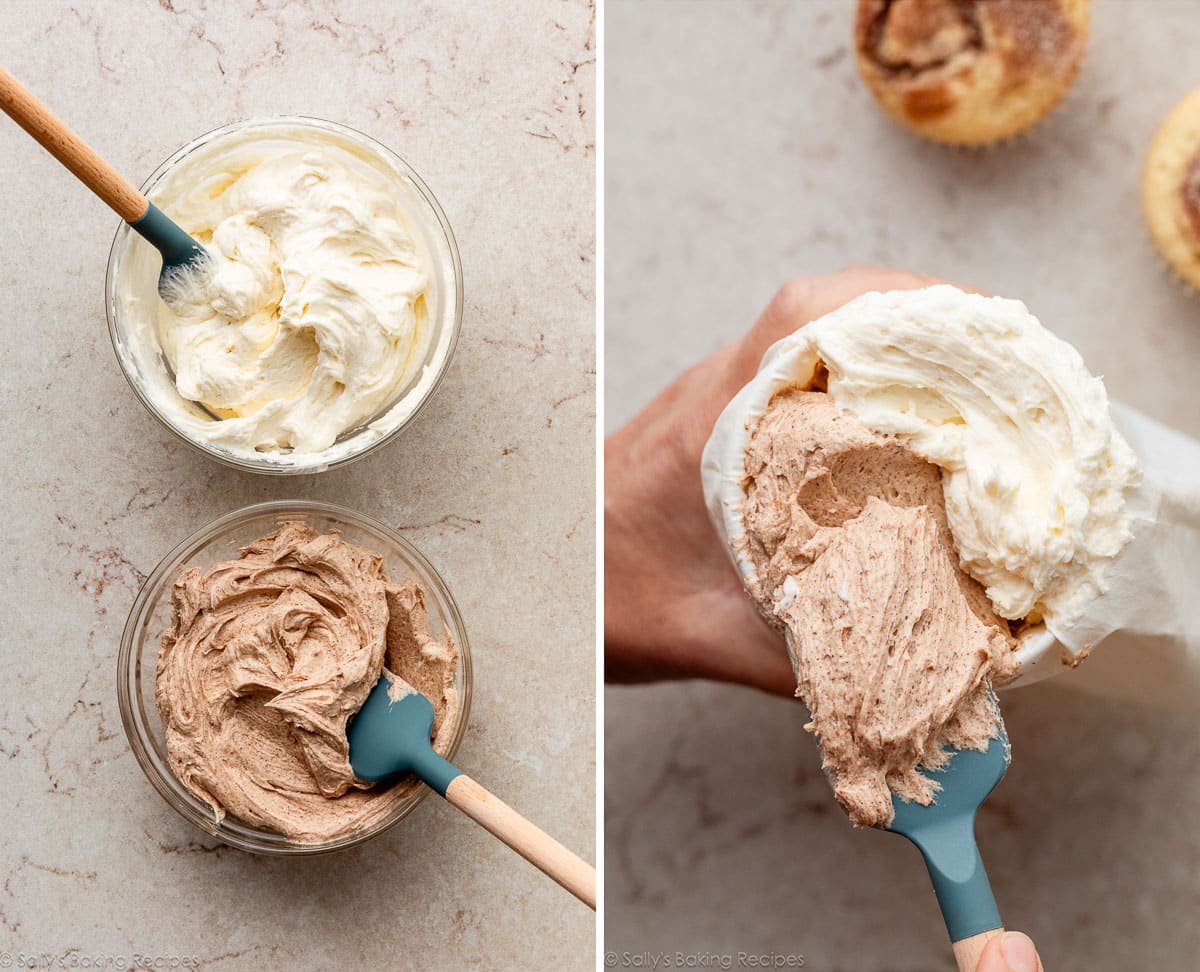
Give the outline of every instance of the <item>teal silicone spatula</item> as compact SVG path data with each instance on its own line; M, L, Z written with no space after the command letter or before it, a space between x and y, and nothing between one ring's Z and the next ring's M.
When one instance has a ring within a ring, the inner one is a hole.
M436 752L430 743L435 708L425 696L398 677L385 672L347 728L351 766L356 776L365 781L376 781L410 771L446 799L593 909L596 905L596 878L595 869L483 788Z
M953 947L960 972L974 972L985 943L1004 930L974 835L974 825L977 810L1006 773L1010 760L1010 746L1002 723L998 726L999 736L991 741L986 751L955 750L948 764L940 770L925 773L942 787L929 807L910 803L893 794L895 817L888 829L909 839L922 852Z
M207 257L204 248L156 207L131 183L122 176L10 73L0 66L0 108L6 113L136 231L160 252L163 262L159 280L159 289L183 268L200 268Z

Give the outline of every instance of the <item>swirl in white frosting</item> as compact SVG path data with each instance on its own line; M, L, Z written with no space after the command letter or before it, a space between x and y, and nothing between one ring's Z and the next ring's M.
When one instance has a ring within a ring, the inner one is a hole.
M435 231L424 225L426 203L387 159L339 132L280 122L225 134L183 157L151 191L151 200L206 246L213 259L209 272L184 279L160 300L154 290L153 254L138 240L120 286L120 298L138 344L159 347L171 374L157 374L147 353L136 348L127 353L157 410L192 440L258 462L315 469L346 452L348 437L379 438L407 417L437 379L436 360L448 356L453 339L433 322L443 301L435 291L446 279Z
M215 264L209 273L197 275L200 286L182 286L159 305L158 336L182 397L201 404L221 420L208 431L213 440L256 449L288 448L316 453L332 445L339 434L371 418L397 395L410 373L424 320L423 296L429 278L393 197L327 152L296 148L223 175L227 185L212 196L197 192L166 203L168 212L207 246Z

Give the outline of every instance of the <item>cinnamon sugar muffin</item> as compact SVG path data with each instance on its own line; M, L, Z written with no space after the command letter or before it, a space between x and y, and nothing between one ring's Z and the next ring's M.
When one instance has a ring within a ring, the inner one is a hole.
M859 0L855 29L855 47L860 72L877 100L891 116L924 137L945 143L963 145L985 145L1024 131L1043 118L1066 93L1077 72L1085 50L1088 22L1088 0Z
M1200 87L1183 99L1165 119L1151 143L1142 180L1142 202L1144 215L1157 248L1173 269L1191 286L1200 289Z

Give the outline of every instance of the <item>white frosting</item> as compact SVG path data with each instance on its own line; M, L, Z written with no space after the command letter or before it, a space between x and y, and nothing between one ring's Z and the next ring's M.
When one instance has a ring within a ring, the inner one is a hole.
M210 273L185 280L162 300L155 294L157 271L145 273L146 254L136 252L117 290L136 342L157 342L174 377L174 387L146 373L144 352L138 369L156 410L191 439L251 461L318 469L351 451L345 433L359 446L396 428L437 380L439 357L448 354L452 338L429 317L434 285L428 242L410 217L412 193L400 173L344 135L298 125L278 125L230 133L184 157L152 191L151 200L204 244L214 259Z
M702 476L709 509L744 578L754 572L742 549L743 454L752 428L775 392L783 387L809 384L820 361L829 369L828 391L833 400L874 430L902 437L915 451L941 467L949 520L963 567L984 585L999 615L1014 619L1040 614L1052 634L1063 634L1105 587L1104 574L1132 535L1126 496L1139 482L1135 455L1113 424L1103 383L1088 372L1076 350L1047 331L1019 301L977 296L943 285L918 290L866 294L777 343L765 355L758 376L739 393L722 414L704 451Z

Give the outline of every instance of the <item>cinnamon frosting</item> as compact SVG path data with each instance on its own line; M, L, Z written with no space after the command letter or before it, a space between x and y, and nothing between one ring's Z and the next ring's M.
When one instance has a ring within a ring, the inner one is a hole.
M872 431L821 392L790 390L776 395L755 428L745 458L744 545L756 571L748 587L767 620L784 633L798 684L797 693L806 703L836 795L856 825L887 825L893 817L891 793L928 805L934 798L937 786L919 770L944 766L947 746L981 750L997 733L999 714L990 691L990 679L1003 680L1015 674L1014 641L1006 624L994 613L983 587L960 569L945 509L940 471L895 438Z
M454 682L458 651L450 640L435 641L428 630L424 591L412 579L397 584L388 577L381 557L334 534L321 535L304 523L291 522L244 548L238 558L180 574L173 584L173 617L156 666L156 702L165 727L170 766L181 783L221 819L226 813L251 826L275 831L301 843L327 843L366 829L384 819L419 783L410 776L388 786L357 781L350 766L346 726L383 673L395 673L435 703L434 746L445 753L458 717Z

